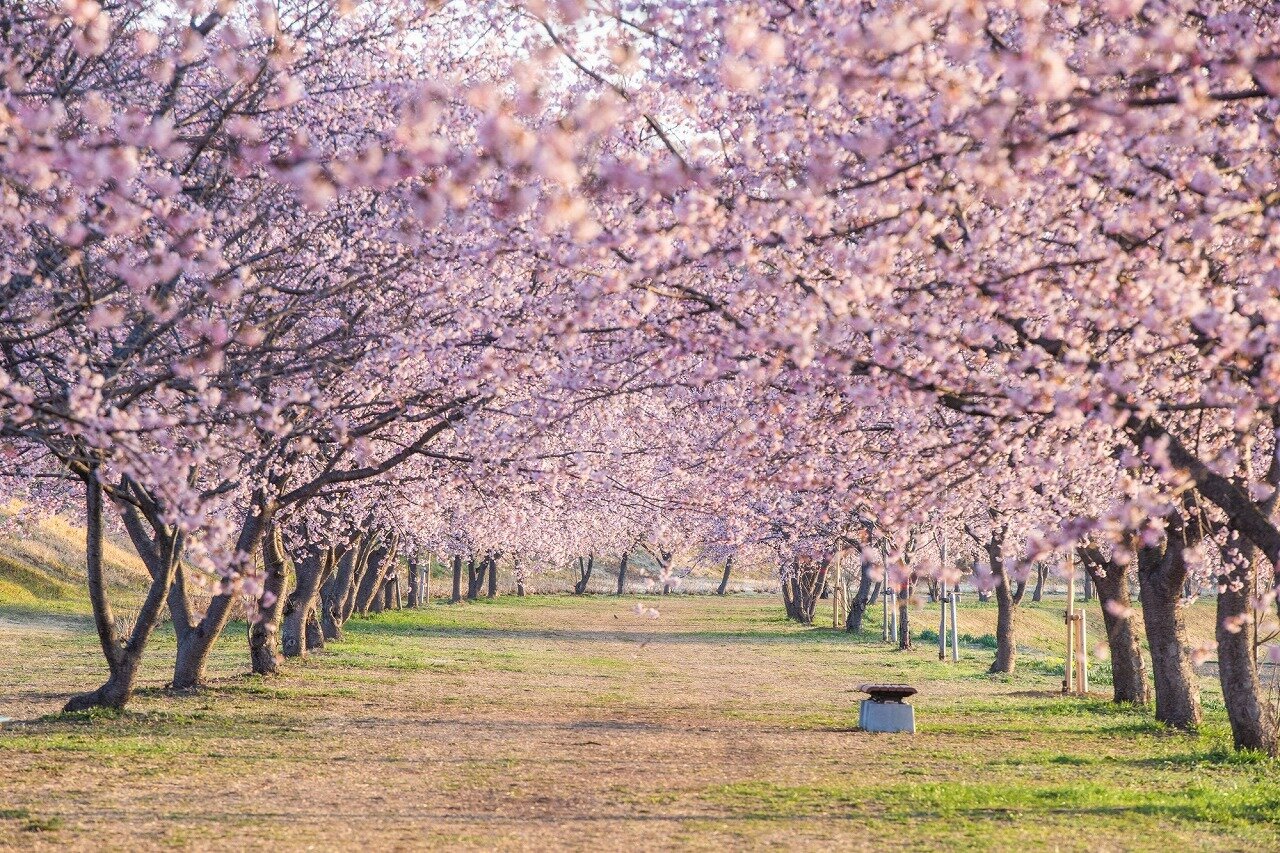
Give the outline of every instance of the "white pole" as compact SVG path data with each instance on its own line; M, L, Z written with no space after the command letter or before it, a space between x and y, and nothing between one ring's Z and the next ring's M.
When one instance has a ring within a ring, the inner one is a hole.
M882 640L887 642L889 639L889 627L890 609L889 599L890 593L885 585L882 589L882 595L881 593L883 614L882 633Z
M949 598L951 629L951 649L953 662L958 662L959 659L958 648L957 605L959 592L954 590L949 594Z
M939 660L945 660L946 656L947 634L947 604L948 594L946 591L946 582L944 580L940 582L938 599L940 604L940 625L938 635L938 646Z
M1067 563L1067 598L1065 620L1067 628L1067 651L1064 669L1064 678L1063 689L1064 693L1074 692L1076 687L1075 676L1075 625L1074 602L1074 569L1068 554Z

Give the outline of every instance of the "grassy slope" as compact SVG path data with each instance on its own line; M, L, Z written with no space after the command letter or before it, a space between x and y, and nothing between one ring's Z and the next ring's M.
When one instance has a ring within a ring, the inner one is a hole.
M1020 628L1029 666L1011 679L984 675L991 651L971 646L958 666L940 663L927 643L911 652L890 651L875 638L787 624L772 597L649 599L663 610L658 621L636 617L627 600L541 596L393 614L351 624L348 641L270 681L244 676L243 628L233 626L215 654L216 687L198 697L174 698L160 692L174 641L166 630L157 638L136 710L119 718L47 717L69 692L93 683L103 667L85 620L0 627L0 713L26 721L0 728L0 846L49 847L246 845L544 847L905 846L911 848L1252 849L1280 847L1280 790L1274 761L1232 755L1217 691L1206 681L1207 726L1198 737L1166 734L1142 711L1056 696L1051 654L1061 632L1060 604L1025 608ZM920 686L917 737L855 733L857 682L902 678ZM995 607L969 602L962 613L962 631L977 637L992 630ZM1206 635L1211 607L1193 607L1193 634ZM932 609L915 624L932 625Z
M18 531L0 537L0 605L39 612L88 613L88 604L84 584L84 530L60 517L55 516L24 522ZM112 591L127 602L136 598L139 587L146 581L146 570L129 546L108 536L103 549L105 575ZM0 510L0 515L10 515L13 509L11 505L7 510Z

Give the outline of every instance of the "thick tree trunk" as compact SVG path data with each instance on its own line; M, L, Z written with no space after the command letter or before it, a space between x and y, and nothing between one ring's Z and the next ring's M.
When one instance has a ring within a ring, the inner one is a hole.
M1113 701L1145 704L1150 700L1135 613L1131 613L1131 601L1127 576L1127 568L1105 557L1096 548L1080 548L1081 561L1098 592L1111 660L1113 684Z
M362 616L368 616L376 601L381 609L386 584L393 569L397 548L397 537L393 535L384 543L373 549L368 557L368 565L356 597L356 611Z
M376 548L380 545L380 536L375 533L367 533L360 537L359 548L354 557L352 583L346 591L343 603L342 616L343 623L357 613L362 590L364 589L371 570L372 557Z
M784 578L782 584L784 604L788 616L804 625L811 625L816 607L820 590L819 584L823 575L824 567L814 567L810 565L802 568L798 560L793 562L789 577Z
M1015 670L1016 662L1016 641L1014 629L1014 611L1016 606L1008 580L1002 567L997 573L995 592L998 608L996 636L997 640L997 648L995 660L989 670L990 673L1012 674Z
M324 649L326 640L317 610L313 610L305 623L305 648L308 653Z
M617 589L616 594L620 596L624 593L629 556L629 552L624 551L621 556L617 578Z
M589 584L593 569L594 559L593 554L585 558L579 556L578 561L579 580L575 583L574 590L574 594L581 595L585 593Z
M846 621L846 631L852 633L860 633L867 609L871 604L872 581L870 571L870 564L864 561L862 565L858 589L849 610Z
M1048 566L1041 562L1037 562L1034 568L1036 576L1036 582L1033 590L1032 601L1037 602L1042 601L1044 584L1046 580L1048 572Z
M455 604L460 603L462 599L461 588L462 559L460 554L455 554L453 560L452 590L451 603Z
M407 608L416 608L421 597L420 593L421 585L420 567L418 559L415 556L408 559L408 573Z
M717 590L717 594L722 596L726 595L732 567L734 556L730 554L725 563L721 581Z
M252 672L259 675L278 675L280 657L278 646L280 621L284 606L284 591L286 587L288 572L288 561L279 527L273 523L262 541L264 568L263 594L259 601L257 620L252 622L249 627L248 638Z
M1242 544L1239 551L1232 547L1224 548L1224 564L1232 571L1219 577L1219 590L1217 601L1216 637L1218 644L1218 661L1220 681L1235 748L1257 750L1274 756L1276 752L1276 722L1271 705L1259 680L1255 651L1256 627L1251 610L1251 596L1256 580L1256 549L1250 544Z
M233 593L229 590L220 592L213 597L202 618L197 622L192 621L184 585L180 591L182 610L174 612L175 597L171 592L170 607L178 637L173 678L169 687L176 691L189 691L205 685L208 658L213 647L229 619ZM255 496L241 527L236 549L239 554L253 554L259 546L266 527L271 523L275 509L260 490ZM175 577L174 589L178 590L180 585Z
M93 691L72 696L64 707L64 711L72 712L96 707L123 708L132 697L146 644L162 616L165 599L172 582L181 547L181 536L176 531L153 528L157 535L149 541L143 534L140 521L127 507L126 526L151 576L149 589L127 638L122 638L118 634L107 594L102 561L103 513L103 490L92 470L86 481L86 577L100 643L108 664L108 679Z
M872 589L870 597L868 601L868 606L872 607L876 605L883 590L883 581L876 581Z
M1142 547L1139 551L1140 600L1154 677L1157 720L1175 728L1194 731L1200 724L1202 717L1198 686L1190 657L1183 612L1182 588L1187 572L1180 529L1170 529L1164 548Z
M478 572L475 558L473 554L469 559L468 564L468 579L467 600L474 600L477 598L479 586Z
M295 563L295 587L286 600L281 635L281 647L285 657L304 656L309 649L305 636L307 623L313 618L318 602L322 580L331 557L332 549L309 545L304 549L301 560Z
M489 560L487 594L487 598L494 599L497 597L497 555L492 555Z
M326 640L341 641L344 618L345 603L354 584L355 565L358 558L360 543L357 539L337 558L336 565L331 578L322 585L322 630Z

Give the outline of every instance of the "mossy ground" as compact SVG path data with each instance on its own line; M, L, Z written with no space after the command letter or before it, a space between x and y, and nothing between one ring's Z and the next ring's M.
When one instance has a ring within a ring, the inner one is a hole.
M71 613L42 618L38 607L0 606L0 714L16 720L0 727L0 845L20 848L439 847L577 848L790 847L945 849L1266 849L1280 847L1280 766L1266 758L1232 753L1217 688L1205 679L1206 726L1195 736L1166 733L1145 709L1112 706L1103 687L1088 701L1057 695L1061 604L1027 605L1020 617L1023 668L1011 678L985 675L993 653L974 641L958 665L938 662L935 645L899 653L877 638L787 623L774 597L649 597L662 616L651 620L632 613L633 598L540 596L391 613L348 624L347 640L269 680L246 676L244 625L231 625L215 653L212 688L192 697L169 696L161 689L172 660L172 633L157 634L135 706L123 714L57 714L68 694L98 684L104 669L88 619ZM857 733L858 682L901 679L919 686L917 736ZM960 628L976 639L993 630L995 606L966 602ZM1191 608L1192 638L1207 636L1213 608L1208 602ZM918 628L935 627L932 606L914 617Z

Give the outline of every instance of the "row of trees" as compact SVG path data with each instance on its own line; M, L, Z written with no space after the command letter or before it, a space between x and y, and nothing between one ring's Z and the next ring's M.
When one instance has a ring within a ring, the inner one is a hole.
M728 554L770 548L801 615L812 603L811 568L848 549L898 583L954 571L923 545L931 529L974 550L1005 620L1028 566L1073 551L1091 571L1118 634L1138 635L1118 578L1136 569L1161 720L1194 727L1199 705L1174 700L1190 666L1178 608L1188 575L1217 587L1219 670L1237 746L1275 750L1275 722L1257 673L1255 613L1271 610L1280 557L1277 366L1280 295L1275 267L1277 17L1255 3L1086 2L1081 4L937 3L469 4L195 0L160 10L141 0L21 0L0 10L0 436L10 493L49 510L74 504L88 521L88 586L111 679L73 706L125 702L148 638L166 608L180 636L172 686L194 688L237 600L248 599L265 671L274 621L296 615L291 644L368 605L395 554L514 554L524 571L654 542L663 585L675 585L674 544L697 542ZM132 626L117 625L101 570L101 535L120 526L147 565L152 584Z

